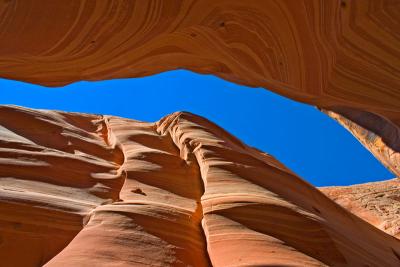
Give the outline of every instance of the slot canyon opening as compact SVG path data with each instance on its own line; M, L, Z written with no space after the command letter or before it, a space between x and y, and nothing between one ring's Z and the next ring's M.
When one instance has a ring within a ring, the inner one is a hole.
M114 115L144 121L155 121L168 114L178 111L187 111L204 117L214 122L248 144L272 155L304 179L316 186L347 185L390 179L394 177L382 164L345 129L334 120L314 107L291 100L261 88L250 88L232 83L210 75L201 75L188 71L176 70L142 78L118 79L95 82L78 82L63 87L51 88L4 79L0 80L1 91L0 104L8 104L19 105L31 108L50 109L74 112Z
M399 4L395 1L353 0L311 1L271 0L241 1L44 1L39 5L34 1L0 1L0 61L1 77L9 80L0 80L0 226L0 265L17 266L96 266L196 266L398 266L400 246L399 182L400 172L400 71ZM54 110L84 113L58 112Z

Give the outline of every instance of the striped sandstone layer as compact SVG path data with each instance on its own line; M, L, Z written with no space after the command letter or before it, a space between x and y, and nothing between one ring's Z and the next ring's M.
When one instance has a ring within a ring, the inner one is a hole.
M399 158L400 94L400 0L253 0L243 1L221 0L168 0L137 1L129 0L41 0L39 5L35 0L0 0L0 48L0 77L25 81L48 86L57 86L83 80L100 80L127 77L140 77L174 69L186 69L200 73L208 73L239 84L266 88L290 98L329 110L351 110L341 114L383 140L382 149L397 154L386 161L385 155L374 153L384 164L393 166L392 171L400 166ZM370 120L370 114L378 118L378 124L371 126L363 122ZM397 135L384 138L379 128Z
M400 263L400 241L352 214L327 197L317 189L299 178L271 156L248 146L211 122L192 114L179 112L167 116L155 123L142 122L118 117L38 110L0 105L0 226L0 257L6 266L130 266L396 266Z

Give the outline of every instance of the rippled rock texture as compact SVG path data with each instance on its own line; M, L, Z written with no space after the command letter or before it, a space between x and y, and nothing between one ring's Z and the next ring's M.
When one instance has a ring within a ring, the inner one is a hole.
M209 73L239 84L266 88L295 100L305 102L329 110L346 112L339 113L383 140L382 149L396 154L391 160L392 171L400 166L400 127L400 2L396 0L253 0L246 1L230 0L167 0L140 1L128 0L41 0L39 5L36 0L1 0L0 5L0 50L0 77L25 81L50 86L63 85L82 80L100 80L125 77L139 77L176 69L186 69L201 73ZM364 123L371 118L371 114L380 122L372 126ZM376 152L378 159L386 158L380 152ZM386 132L398 134L386 138Z
M397 177L396 179L380 182L376 182L350 186L324 187L320 188L320 190L333 200L353 213L391 235L400 238L400 181Z
M400 241L350 213L312 186L298 177L271 156L248 146L206 119L187 113L174 113L154 123L150 123L115 117L29 109L0 105L0 256L2 266L163 266L400 266ZM354 212L358 212L340 202L340 197L351 199L336 188L323 191ZM375 196L376 203L373 207L379 207L379 197Z

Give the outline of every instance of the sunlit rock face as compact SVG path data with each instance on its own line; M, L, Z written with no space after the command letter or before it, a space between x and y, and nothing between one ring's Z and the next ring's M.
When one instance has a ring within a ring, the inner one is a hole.
M187 113L173 113L154 123L143 122L116 117L29 109L7 106L0 106L0 252L1 264L7 266L146 266L398 266L400 262L400 241L347 211L315 188L295 175L271 156L248 146L206 119ZM332 189L327 194L343 196ZM380 198L375 197L376 208ZM378 225L368 217L364 219ZM374 217L378 219L384 214L378 214Z
M400 238L400 179L387 180L389 181L368 183L364 184L349 186L325 187L320 188L320 190L333 200L353 213L391 235Z
M105 121L99 116L59 113L51 111L38 111L0 106L0 266L40 266L64 248L89 220L91 212L98 206L119 200L119 193L125 178L121 172L120 166L124 160L123 152L109 142Z
M0 77L25 81L50 86L63 85L82 80L100 80L125 77L140 77L174 69L186 69L201 73L209 73L239 84L266 88L295 100L305 102L328 110L351 109L356 113L363 110L363 116L354 116L350 113L341 114L362 126L371 113L381 118L378 129L385 128L390 132L399 132L400 118L400 1L368 0L296 0L267 0L243 1L221 0L183 1L124 1L46 0L39 3L33 0L15 1L15 0L0 1L0 71ZM393 150L399 158L399 134L382 143L384 150ZM381 137L377 127L367 127L366 130ZM399 161L390 164L399 166Z

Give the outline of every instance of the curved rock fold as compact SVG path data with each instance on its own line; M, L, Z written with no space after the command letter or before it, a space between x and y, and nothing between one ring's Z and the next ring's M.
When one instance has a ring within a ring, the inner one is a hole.
M344 209L311 185L302 180L271 156L248 146L211 122L193 114L180 112L169 115L154 124L111 116L104 116L29 109L9 106L0 106L0 208L1 212L0 255L7 266L274 266L399 266L400 241L383 232Z

